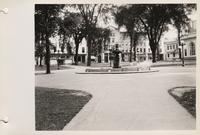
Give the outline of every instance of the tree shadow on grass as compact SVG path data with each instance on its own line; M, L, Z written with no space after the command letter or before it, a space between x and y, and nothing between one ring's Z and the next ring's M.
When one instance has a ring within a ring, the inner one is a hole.
M65 126L66 124L70 122L73 117L82 109L87 102L91 99L92 95L86 92L85 92L78 90L57 89L53 88L36 87L35 90L35 112L36 130L62 130Z

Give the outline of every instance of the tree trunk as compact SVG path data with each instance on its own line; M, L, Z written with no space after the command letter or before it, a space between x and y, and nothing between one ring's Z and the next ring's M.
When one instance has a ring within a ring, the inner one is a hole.
M155 63L156 61L156 54L157 46L154 42L153 40L149 39L149 45L151 49L152 55L152 62Z
M133 36L131 34L130 39L130 53L129 62L132 62L132 54L133 42Z
M135 45L133 49L134 53L134 58L133 58L135 62L136 60L136 47Z
M156 48L153 48L151 49L152 53L152 62L155 63L156 61Z
M89 35L87 41L88 52L86 53L88 53L87 62L87 66L91 66L91 37Z
M41 53L40 57L39 66L43 66L42 63L43 57Z
M75 57L75 65L78 65L78 55L79 43L74 43L76 44Z
M157 42L156 47L157 59L158 62L160 59L160 53L159 48L159 44Z
M181 46L181 40L180 33L180 29L178 29L178 34L177 32L178 36L178 46ZM182 59L181 55L179 55L180 59Z
M46 12L45 15L45 21L46 25L45 30L45 37L46 45L45 43L46 51L45 58L46 70L46 74L50 74L51 73L50 68L50 48L49 39L50 35L49 37L48 24L49 24L48 19L49 19L48 12Z
M48 35L47 37L48 33L45 38L46 38L46 53L45 57L46 67L46 73L48 74L52 73L50 71L50 49Z
M133 43L134 55L134 61L136 61L136 47L137 45L136 44L137 40L136 42L137 39L134 39ZM136 36L136 35L135 34L135 36Z
M38 59L40 57L36 56L38 57L35 57L36 62L36 66L40 65L39 64Z

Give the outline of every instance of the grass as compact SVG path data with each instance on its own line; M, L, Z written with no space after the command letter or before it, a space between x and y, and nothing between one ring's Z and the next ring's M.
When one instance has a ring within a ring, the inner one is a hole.
M196 117L196 87L184 86L180 87L177 87L173 88L168 91L170 95L172 95L176 100L178 102L193 116Z
M71 120L83 107L91 98L91 94L82 91L76 90L72 90L60 89L50 88L36 87L35 90L35 106L36 130L62 130L66 124L70 122Z
M68 69L72 69L72 67L69 67L60 65L59 69L58 68L58 66L56 65L51 65L50 69L53 70L62 70ZM35 66L35 71L45 71L46 70L46 66Z

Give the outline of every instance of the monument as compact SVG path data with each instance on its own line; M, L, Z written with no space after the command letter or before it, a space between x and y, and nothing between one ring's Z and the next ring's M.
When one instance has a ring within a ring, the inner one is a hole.
M118 48L118 44L116 44L115 48L116 49L111 52L114 54L113 64L113 68L120 68L120 67L119 63L120 65L120 60L119 55L121 52Z

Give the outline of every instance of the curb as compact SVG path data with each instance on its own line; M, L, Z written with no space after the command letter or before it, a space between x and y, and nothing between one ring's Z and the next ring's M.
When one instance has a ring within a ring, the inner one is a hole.
M151 71L147 70L145 71L128 71L114 72L76 72L76 74L128 74L141 73L148 73L155 72L159 72L159 70L149 70Z

